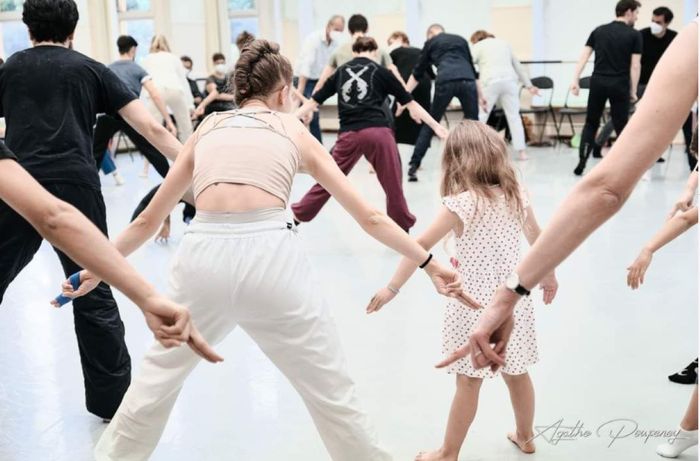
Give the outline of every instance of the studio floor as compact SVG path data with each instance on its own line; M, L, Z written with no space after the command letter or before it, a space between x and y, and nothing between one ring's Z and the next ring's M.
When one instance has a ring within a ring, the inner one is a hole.
M661 224L688 177L687 163L681 147L676 146L668 163L653 168L650 179L639 184L624 208L559 268L560 293L552 306L544 307L537 292L536 307L540 361L531 371L536 391L536 455L521 455L505 436L515 427L507 391L501 379L484 383L478 413L460 457L462 461L566 460L579 461L656 460L655 446L662 441L650 431L675 430L687 405L693 387L670 383L666 378L697 357L697 237L692 230L656 254L643 288L635 293L625 286L626 268ZM439 447L454 387L453 378L432 367L441 357L441 330L444 299L440 299L427 278L419 272L381 313L368 317L363 310L373 293L388 281L400 257L363 234L336 202L330 201L315 221L299 227L320 282L318 287L329 300L362 402L374 421L381 439L398 460L412 460L417 451ZM32 262L10 287L0 310L0 461L79 461L91 459L91 449L106 425L85 411L82 378L70 304L59 311L48 306L62 279L62 271L53 250L45 243ZM252 341L238 329L217 348L227 361L219 365L201 364L186 382L153 460L321 461L329 459L300 398ZM529 162L517 162L540 223L545 224L559 202L578 180L571 172L577 160L573 148L531 148ZM120 155L116 161L127 183L118 188L111 177L102 177L111 234L123 230L136 203L160 179L152 169L148 178L140 178L141 156ZM439 145L435 142L416 183L405 184L406 197L418 221L411 235L418 235L431 221L439 205ZM168 264L183 235L180 208L173 215L172 239L167 246L150 242L129 259L140 272L164 291ZM136 306L116 292L126 330L128 343L136 374L151 337ZM384 207L384 194L363 159L349 176L364 196L377 206ZM311 177L299 176L292 195L297 200L312 183ZM678 459L697 459L696 447ZM402 145L404 164L412 149ZM444 249L437 248L436 255L445 262ZM570 437L555 438L569 427ZM325 144L331 146L333 135L327 135Z

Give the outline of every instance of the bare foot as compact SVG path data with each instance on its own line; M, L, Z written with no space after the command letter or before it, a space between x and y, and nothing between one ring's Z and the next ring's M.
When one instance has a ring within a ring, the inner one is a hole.
M457 461L457 457L455 455L454 457L448 456L443 453L442 449L431 452L421 452L416 456L415 461Z
M518 447L523 453L530 454L535 453L535 444L530 440L523 440L519 439L517 435L513 433L508 433L507 435L508 439Z
M529 158L525 152L520 152L518 158L519 161L527 161Z

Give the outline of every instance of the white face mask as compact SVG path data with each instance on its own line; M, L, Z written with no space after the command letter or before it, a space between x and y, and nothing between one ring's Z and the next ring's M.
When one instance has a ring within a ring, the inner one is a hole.
M224 64L218 64L214 66L215 73L216 72L221 74L225 74L226 72L226 65Z
M331 40L336 42L341 40L343 34L342 33L342 32L335 30L331 30L329 33L330 38Z
M652 34L657 35L663 32L664 28L660 25L654 22L653 21L650 25L650 29Z

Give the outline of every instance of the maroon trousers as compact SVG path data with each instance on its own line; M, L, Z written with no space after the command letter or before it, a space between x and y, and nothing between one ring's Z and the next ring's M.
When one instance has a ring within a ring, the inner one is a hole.
M373 167L380 183L386 194L387 214L403 229L407 231L415 224L416 218L409 210L402 190L402 171L400 158L393 131L389 128L383 127L371 127L356 131L341 132L332 151L333 158L345 175L349 173L363 154ZM316 184L305 195L301 201L292 205L292 209L296 219L302 222L312 221L331 196L321 185Z

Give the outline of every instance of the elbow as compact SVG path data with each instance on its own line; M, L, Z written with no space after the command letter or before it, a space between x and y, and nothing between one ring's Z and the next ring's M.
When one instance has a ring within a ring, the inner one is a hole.
M64 230L73 223L75 216L75 209L70 205L60 200L56 199L50 203L40 216L36 225L40 233L45 237L50 239L56 236L60 230Z
M364 231L371 235L375 235L378 229L387 224L391 220L386 215L377 209L371 208L364 213L364 216L357 220Z
M145 210L135 218L131 223L129 227L135 229L138 234L145 234L149 236L154 235L157 231L160 223L156 222Z
M608 216L615 214L623 205L629 196L632 190L625 190L618 186L612 184L603 177L592 181L588 184L582 184L581 196L586 197L593 197L592 208L596 211Z

